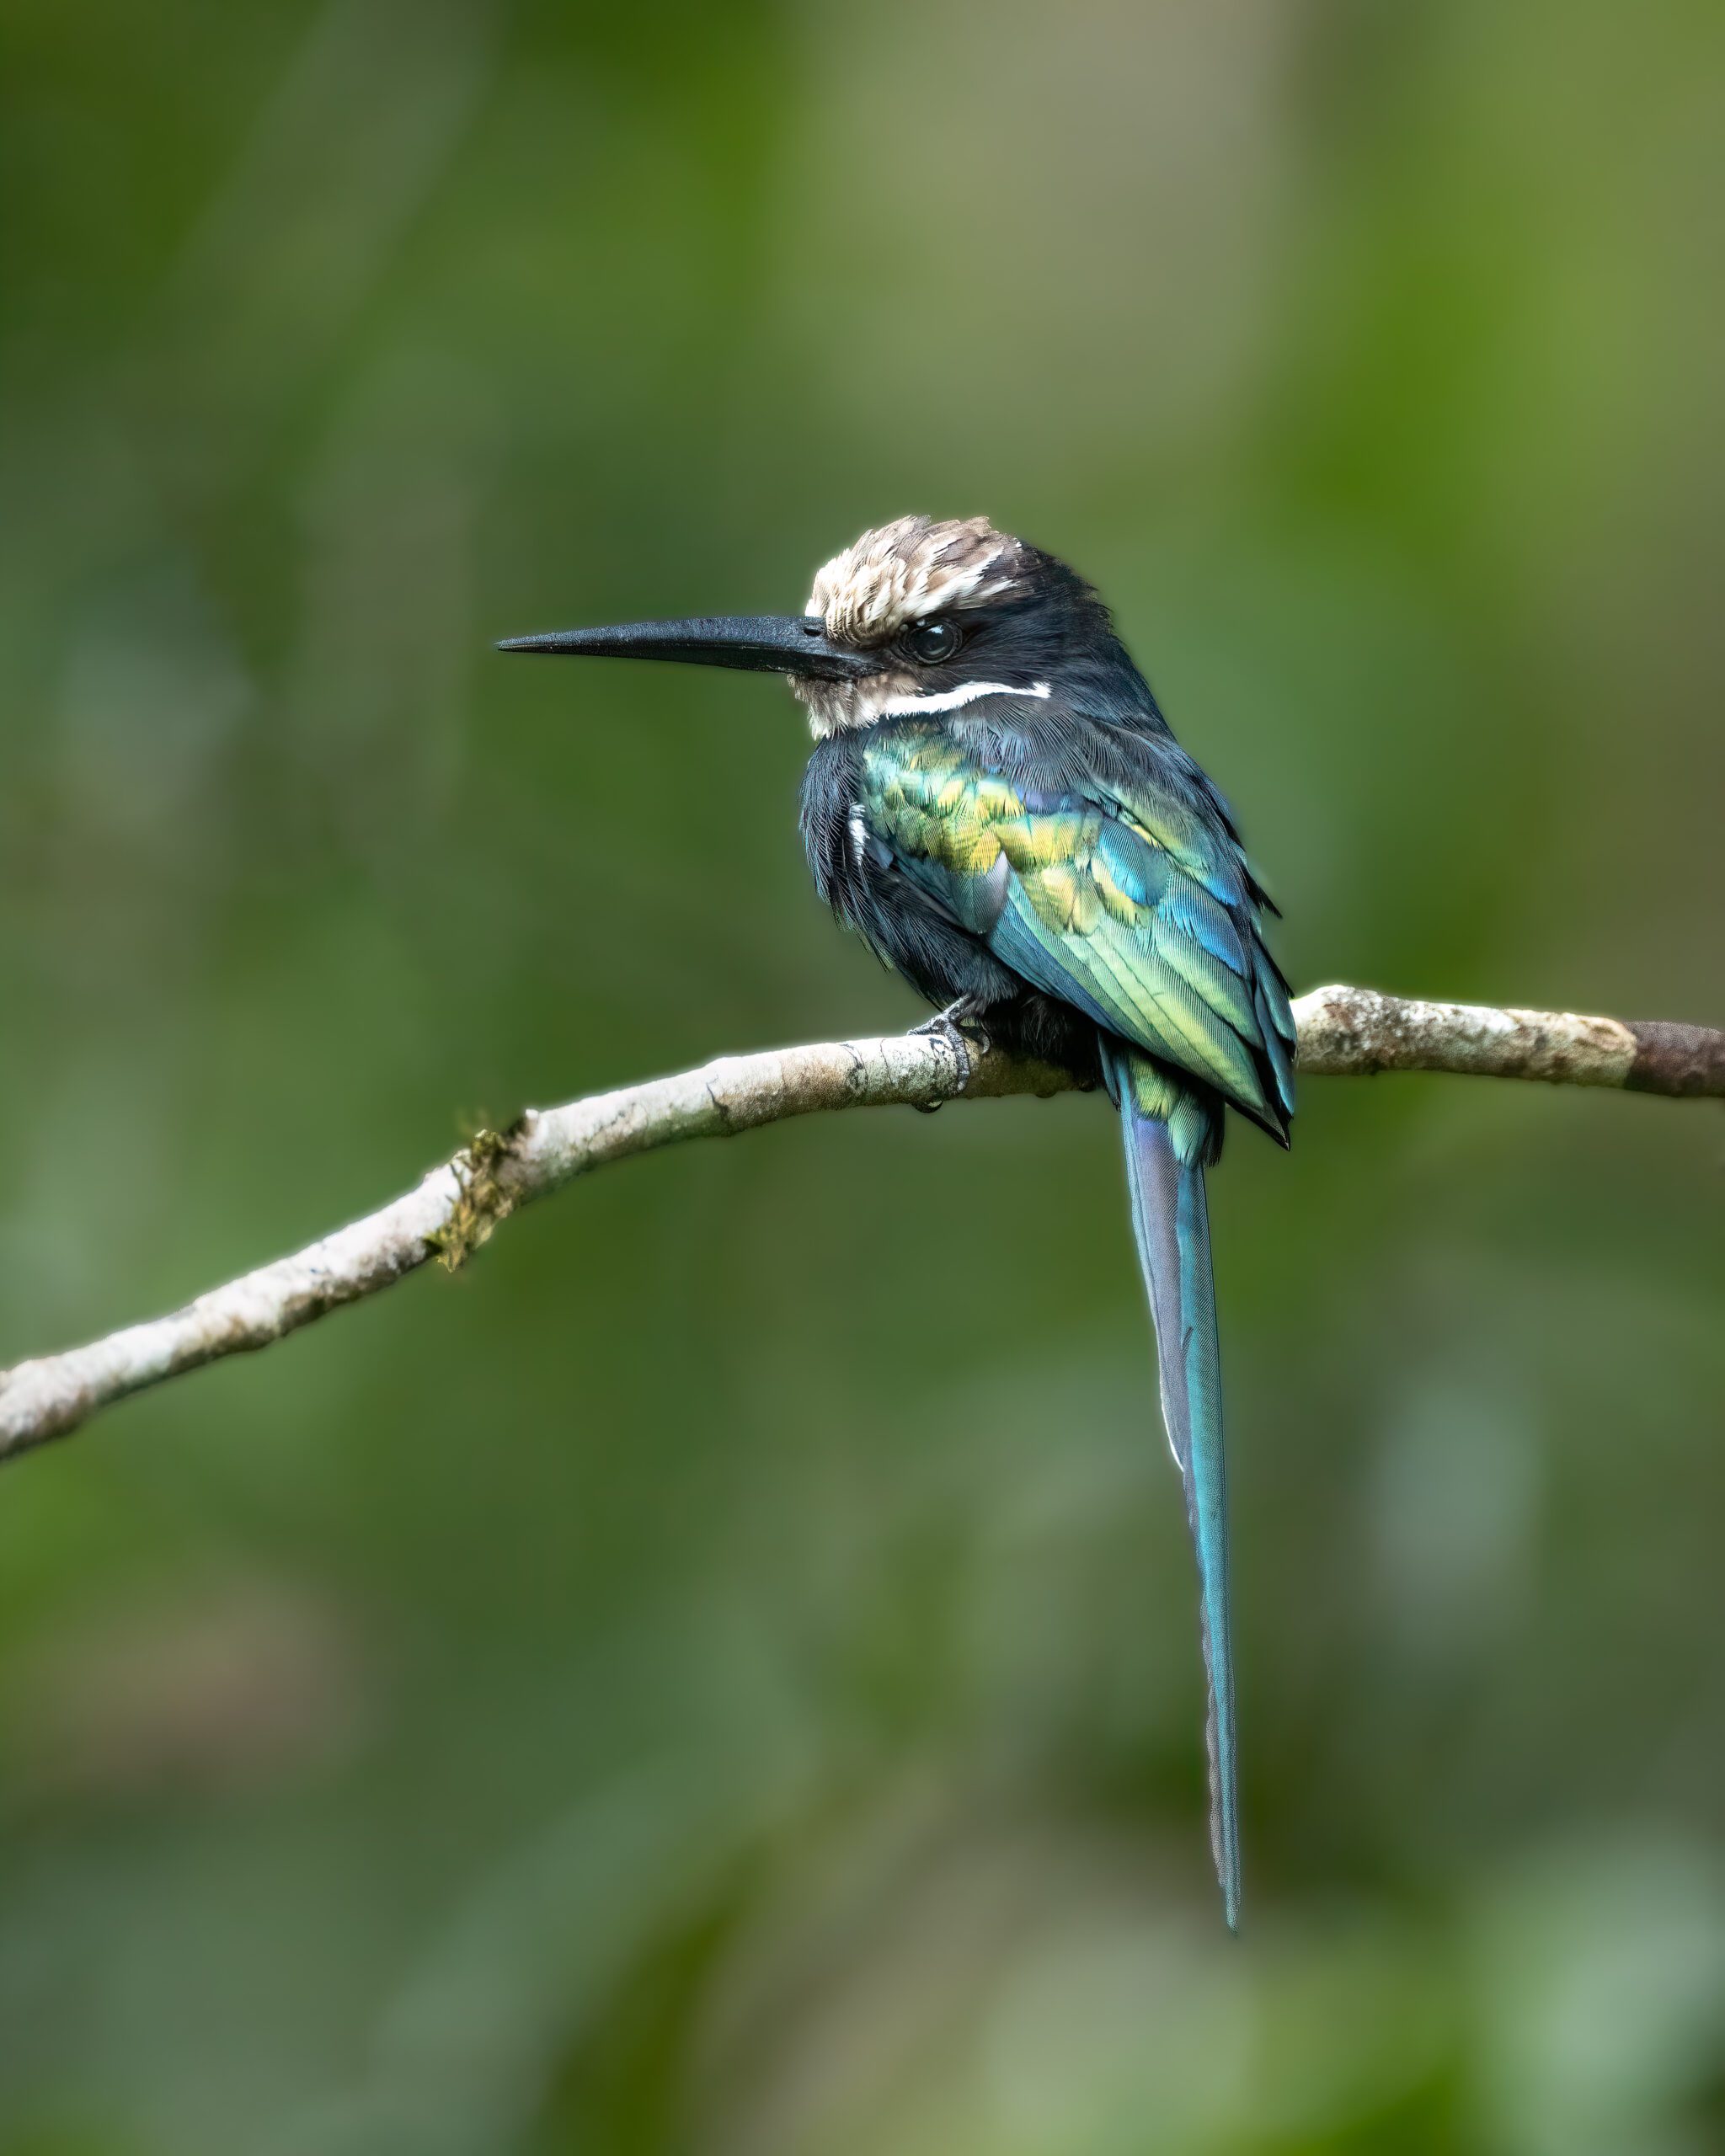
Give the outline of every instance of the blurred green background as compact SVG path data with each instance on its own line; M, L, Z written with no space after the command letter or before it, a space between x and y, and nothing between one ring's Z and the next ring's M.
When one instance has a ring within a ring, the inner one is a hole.
M795 607L826 553L903 510L987 514L1075 560L1109 595L1183 737L1230 792L1284 910L1291 978L1668 1017L1724 1018L1718 205L1725 170L1725 18L1715 4L1162 4L574 7L466 0L5 0L0 314L0 1364L154 1312L384 1199L473 1124L736 1049L907 1025L922 1014L813 900L793 831L800 716L772 683L638 668L590 678L495 659L494 636L643 613ZM1725 2146L1725 1528L1721 1123L1716 1110L1612 1096L1409 1078L1309 1083L1291 1159L1239 1131L1215 1191L1232 1438L1249 1912L1241 1941L1223 1933L1205 1846L1194 1588L1105 1107L1081 1099L809 1122L619 1168L513 1224L464 1278L428 1277L275 1350L164 1390L5 1473L0 1507L0 2150L16 2156L1140 2156L1141 2151L1696 2156Z

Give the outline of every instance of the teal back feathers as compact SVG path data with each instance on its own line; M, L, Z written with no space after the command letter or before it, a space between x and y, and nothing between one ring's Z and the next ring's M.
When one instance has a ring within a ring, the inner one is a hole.
M870 729L855 757L865 829L880 867L889 867L972 936L1011 974L1176 1072L1195 1079L1282 1139L1291 1112L1293 1026L1286 984L1256 931L1262 895L1220 799L1165 731L1133 741L1141 755L1129 766L1118 736L1074 739L1055 716L1001 698L996 704L1023 717L1014 725L996 707L943 720L898 718ZM1150 783L1141 766L1153 758L1162 782Z

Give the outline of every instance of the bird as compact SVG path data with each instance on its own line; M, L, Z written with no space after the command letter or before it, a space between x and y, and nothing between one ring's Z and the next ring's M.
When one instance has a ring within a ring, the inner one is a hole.
M998 530L984 516L943 520L914 514L870 530L820 568L802 616L700 617L558 631L505 640L505 652L670 660L782 675L805 710L814 744L801 789L800 830L818 894L938 1015L920 1029L1058 1065L1085 1086L1106 1088L1123 1131L1131 1224L1156 1339L1161 1412L1183 1486L1197 1563L1213 1855L1228 1928L1239 1929L1241 1859L1220 1372L1205 1177L1221 1153L1226 1111L1233 1109L1285 1147L1293 1113L1295 1029L1287 983L1264 939L1264 919L1277 911L1248 861L1227 801L1176 738L1097 591L1059 558Z

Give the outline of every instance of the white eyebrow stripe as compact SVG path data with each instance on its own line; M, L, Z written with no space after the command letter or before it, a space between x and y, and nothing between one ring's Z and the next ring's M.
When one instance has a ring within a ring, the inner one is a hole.
M986 681L971 681L948 691L927 696L903 695L889 697L873 707L877 716L912 715L955 709L984 696L1001 696L1047 699L1052 695L1049 681L1019 686Z

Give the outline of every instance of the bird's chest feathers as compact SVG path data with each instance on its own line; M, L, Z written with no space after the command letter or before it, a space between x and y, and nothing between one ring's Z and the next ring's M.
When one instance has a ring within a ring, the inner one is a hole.
M1007 866L1023 872L1076 837L1073 803L1036 746L1010 721L961 715L937 725L909 721L878 729L859 744L857 800L863 825L902 859L924 862L958 879L996 878Z
M828 900L859 923L880 905L936 910L971 934L985 934L1004 904L1008 878L1048 841L1046 817L1036 818L1021 787L1002 772L1012 767L999 725L905 719L823 745L812 764L805 794L804 829L816 878Z

